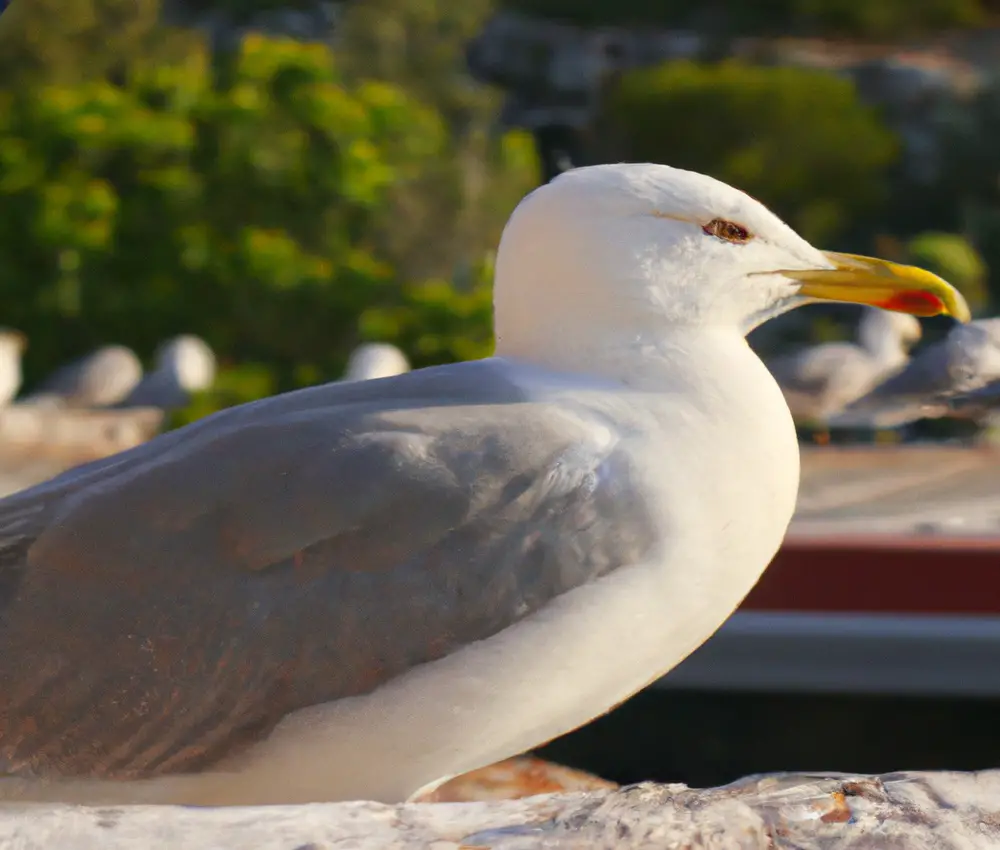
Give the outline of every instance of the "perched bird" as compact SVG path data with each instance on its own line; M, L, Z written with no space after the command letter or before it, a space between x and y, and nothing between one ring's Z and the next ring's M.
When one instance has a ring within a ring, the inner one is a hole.
M348 381L368 380L393 376L410 371L410 364L402 351L393 345L385 343L365 343L354 349L350 356L343 380Z
M120 401L132 391L142 378L143 371L141 361L131 349L120 345L109 345L98 349L89 355L66 365L57 370L44 380L34 392L24 398L24 403L57 407L86 408L99 408L112 405Z
M975 423L979 431L975 441L995 445L1000 442L1000 378L972 390L957 393L941 400L941 405L935 408L935 412L950 418L969 420Z
M927 347L911 359L906 368L891 376L847 407L835 420L837 424L865 427L887 428L898 427L923 418L935 418L952 415L962 415L972 418L985 396L973 403L975 391L1000 378L1000 319L984 319L954 326L945 338ZM957 396L970 397L966 405Z
M662 165L591 166L566 172L522 199L503 232L495 269L495 356L371 381L326 384L226 409L108 459L90 463L0 502L0 796L7 799L118 803L260 804L355 799L400 801L460 774L532 748L602 714L671 669L716 630L750 590L781 543L796 502L800 463L794 426L778 386L743 338L754 325L811 299L835 299L969 318L959 293L931 273L880 261L818 251L751 197L709 177Z
M14 400L20 388L22 381L22 370L21 361L23 353L27 346L27 337L19 331L8 328L0 328L0 406L5 406Z
M911 315L870 308L863 313L857 332L857 343L843 342L825 343L767 361L768 367L780 387L796 422L822 427L828 425L831 417L876 386L880 381L904 367L907 361L909 347L921 338L920 322Z
M181 408L189 404L192 394L209 389L215 380L216 360L211 348L199 337L192 335L181 335L161 344L154 355L155 367L121 403L121 407L156 407L166 410Z

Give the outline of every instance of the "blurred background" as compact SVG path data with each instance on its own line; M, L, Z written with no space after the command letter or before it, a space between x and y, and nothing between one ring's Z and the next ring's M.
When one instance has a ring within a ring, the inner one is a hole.
M789 541L757 590L721 633L675 672L602 721L552 744L543 755L622 781L652 778L707 784L774 769L974 768L1000 765L1000 544L1000 456L994 446L994 399L1000 397L1000 257L1000 2L993 0L346 0L0 0L0 325L0 490L6 493L236 403L325 381L358 378L491 354L492 255L507 217L524 193L569 167L620 160L656 161L709 173L760 198L817 246L917 263L960 287L980 323L964 338L944 319L880 325L855 306L808 307L764 327L750 337L789 397L803 439L803 491ZM395 346L354 355L364 343Z

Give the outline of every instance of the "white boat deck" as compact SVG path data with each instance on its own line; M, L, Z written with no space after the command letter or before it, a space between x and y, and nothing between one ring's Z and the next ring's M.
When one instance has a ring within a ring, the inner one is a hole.
M1000 452L996 449L925 445L893 447L804 448L802 452L802 474L797 511L789 534L793 537L882 533L893 534L935 533L950 535L1000 536Z

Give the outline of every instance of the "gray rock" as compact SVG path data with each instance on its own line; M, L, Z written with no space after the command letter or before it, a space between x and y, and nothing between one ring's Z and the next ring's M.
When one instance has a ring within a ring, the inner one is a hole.
M841 774L781 774L752 777L716 789L693 790L681 785L642 784L611 791L546 795L511 801L388 806L366 802L288 806L199 809L170 807L104 808L8 805L0 807L0 846L34 850L69 847L75 850L116 850L136 847L235 850L291 850L349 848L360 850L491 848L497 850L626 850L680 848L687 850L781 850L975 850L1000 847L1000 770L977 773L895 773L878 777Z

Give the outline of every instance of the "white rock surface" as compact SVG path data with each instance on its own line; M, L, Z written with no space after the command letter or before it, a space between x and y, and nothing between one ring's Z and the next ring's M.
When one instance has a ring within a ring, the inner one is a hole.
M0 410L0 497L44 480L74 466L128 449L149 439L160 431L164 420L163 410L140 408L124 410L92 410L51 408L15 403Z
M645 784L613 790L546 795L511 801L413 804L390 807L367 802L297 806L203 809L167 807L101 808L8 805L0 808L0 847L24 850L117 850L181 848L192 850L467 850L480 847L495 850L680 850L781 850L976 850L1000 847L1000 770L978 773L900 773L874 777L845 775L780 774L750 778L717 789L691 790L682 785Z

